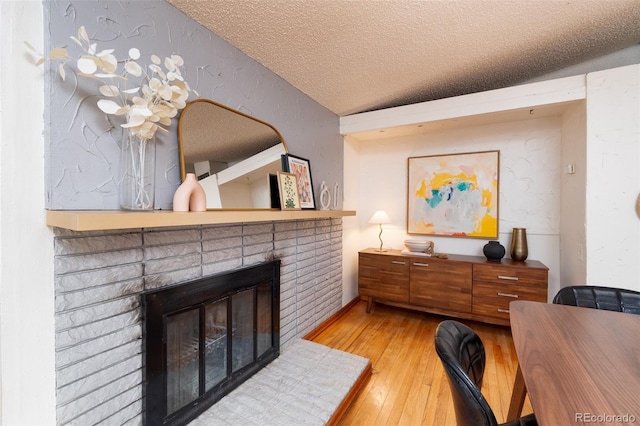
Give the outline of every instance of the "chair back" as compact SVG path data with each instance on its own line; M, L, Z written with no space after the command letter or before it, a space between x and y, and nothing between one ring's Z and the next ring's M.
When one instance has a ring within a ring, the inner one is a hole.
M457 426L497 426L497 421L494 414L489 405L480 391L482 384L485 366L485 353L484 346L480 338L472 329L457 321L449 320L439 323L435 333L435 349L444 367L449 383L453 399Z
M640 292L625 289L597 286L569 286L561 289L555 296L553 300L553 304L559 304L605 310L622 312L636 314L640 314Z

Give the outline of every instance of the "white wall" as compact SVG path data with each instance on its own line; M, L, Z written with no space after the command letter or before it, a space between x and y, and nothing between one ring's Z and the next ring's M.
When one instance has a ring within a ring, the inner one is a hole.
M563 171L561 180L562 184L560 241L560 280L562 286L575 285L583 285L587 283L586 274L586 234L586 168L586 102L579 102L563 114L562 141L562 163ZM574 166L574 173L569 173L566 168Z
M0 39L0 140L0 396L0 423L7 425L47 425L55 423L55 387L53 297L53 238L51 230L45 226L44 196L43 85L42 69L28 62L24 40L39 48L43 47L42 2L30 1L0 1Z
M360 222L363 215L359 210L360 190L360 142L351 137L345 136L344 161L345 166L344 175L345 187L343 193L344 198L343 203L345 210L356 210L357 217L343 217L343 306L358 296L357 284L358 266L358 251L363 248L361 238L361 227Z
M640 186L640 64L587 74L587 185L586 200L587 282L592 285L608 285L640 290L640 221L634 209Z
M550 297L559 287L559 250L561 179L562 175L561 152L562 119L559 116L451 129L423 134L355 143L351 137L345 138L345 155L350 149L357 150L359 162L357 181L359 186L356 209L360 238L350 249L355 251L379 246L377 226L366 223L375 210L385 210L392 219L392 224L384 225L383 238L385 247L404 249L403 242L407 238L432 239L438 252L481 256L485 239L408 235L406 231L407 187L407 161L408 157L491 150L500 150L499 241L508 249L511 239L512 227L523 227L527 229L529 259L541 261L549 267ZM357 292L357 279L346 284L345 293ZM345 243L345 252L349 249ZM350 184L354 181L345 179ZM349 164L345 156L345 164Z

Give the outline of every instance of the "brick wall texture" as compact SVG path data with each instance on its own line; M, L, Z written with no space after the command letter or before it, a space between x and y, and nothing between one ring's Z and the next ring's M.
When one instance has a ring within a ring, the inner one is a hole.
M96 232L76 232L55 228L55 296L57 425L98 425L142 424L142 318L140 304L142 292L252 265L276 258L281 260L281 306L280 317L281 349L309 332L342 307L342 219L325 219L175 228Z

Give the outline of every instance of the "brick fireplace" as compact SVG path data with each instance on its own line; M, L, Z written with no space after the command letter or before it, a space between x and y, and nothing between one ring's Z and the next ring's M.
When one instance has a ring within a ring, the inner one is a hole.
M143 405L145 425L186 425L279 356L279 332L280 260L274 260L143 293Z
M297 337L304 336L341 307L342 293L342 220L338 218L214 226L93 232L76 232L55 228L54 247L55 251L56 405L57 424L91 424L103 421L113 424L142 424L142 342L141 293L277 258L281 260L280 343L282 350Z

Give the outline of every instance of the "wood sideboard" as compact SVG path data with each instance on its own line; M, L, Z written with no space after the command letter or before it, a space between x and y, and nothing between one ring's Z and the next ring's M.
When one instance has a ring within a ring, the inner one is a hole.
M368 299L367 313L375 302L437 314L501 325L509 325L509 302L516 300L525 300L547 302L548 276L548 268L539 261L529 260L522 262L504 259L500 262L489 261L482 256L448 255L447 259L408 254L404 254L399 250L380 251L370 248L359 252L358 284L359 296Z

